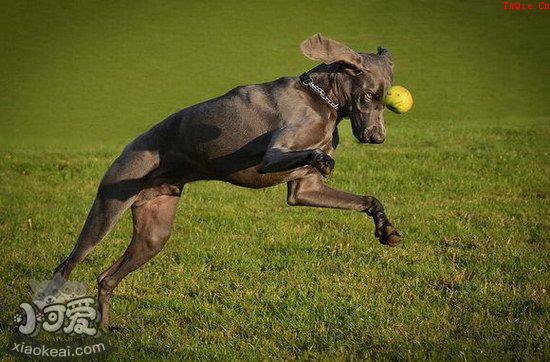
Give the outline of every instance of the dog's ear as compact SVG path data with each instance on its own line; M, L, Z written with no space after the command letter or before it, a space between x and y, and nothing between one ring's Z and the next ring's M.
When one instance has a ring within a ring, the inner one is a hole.
M307 57L313 60L319 61L326 64L339 63L344 63L358 70L365 70L361 56L356 52L345 45L336 41L324 37L318 33L301 43L300 48L303 54Z
M391 67L393 68L393 62L391 54L387 49L382 46L378 46L377 53L377 54L385 59L390 66Z

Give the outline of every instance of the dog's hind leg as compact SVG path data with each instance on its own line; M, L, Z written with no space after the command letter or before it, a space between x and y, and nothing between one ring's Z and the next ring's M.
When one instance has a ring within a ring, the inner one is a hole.
M108 324L109 316L109 298L111 293L124 277L144 264L157 254L164 246L170 236L177 205L179 199L179 195L160 195L142 204L132 206L133 222L133 234L131 242L124 254L110 267L98 277L98 298L99 310L101 314L101 323L104 327Z

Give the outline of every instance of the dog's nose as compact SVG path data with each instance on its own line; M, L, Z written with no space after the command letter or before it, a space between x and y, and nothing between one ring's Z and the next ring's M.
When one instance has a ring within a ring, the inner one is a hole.
M375 133L371 135L369 141L372 143L376 144L380 144L384 142L385 140L385 135L380 133Z
M367 130L365 139L366 138L367 139L369 143L378 144L385 142L386 134L385 130L378 128L372 128Z

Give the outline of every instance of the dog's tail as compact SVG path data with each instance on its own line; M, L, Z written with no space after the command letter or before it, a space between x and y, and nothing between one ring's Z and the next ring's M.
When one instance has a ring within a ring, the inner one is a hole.
M146 141L147 132L127 146L123 152L114 162L103 177L95 199L72 252L54 271L54 282L47 288L51 295L63 285L76 265L83 260L94 247L108 234L124 212L135 202L140 191L145 177L159 166L160 159L158 151L150 150L143 146Z

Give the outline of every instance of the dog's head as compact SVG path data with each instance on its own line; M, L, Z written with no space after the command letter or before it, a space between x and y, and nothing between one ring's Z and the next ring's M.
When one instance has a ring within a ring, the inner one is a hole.
M351 119L353 134L361 143L382 143L386 136L383 101L386 91L390 88L393 76L393 66L390 53L380 46L377 53L358 53L343 44L316 34L303 42L300 47L304 55L311 59L330 65L338 65L339 70L336 74L335 79L337 91L344 104L340 104L345 115Z

